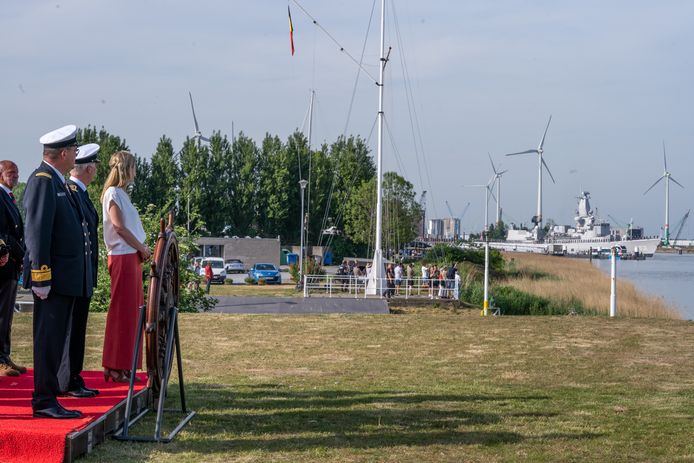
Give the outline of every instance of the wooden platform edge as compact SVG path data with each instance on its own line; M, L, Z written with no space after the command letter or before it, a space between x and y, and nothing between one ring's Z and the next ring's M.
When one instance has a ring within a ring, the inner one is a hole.
M66 437L64 459L64 463L71 463L76 459L83 455L90 453L98 445L104 442L106 438L123 425L125 418L126 399L124 399L99 418L90 423L84 428L69 434ZM131 413L131 418L135 416L148 407L150 400L150 389L146 387L134 394L133 406Z

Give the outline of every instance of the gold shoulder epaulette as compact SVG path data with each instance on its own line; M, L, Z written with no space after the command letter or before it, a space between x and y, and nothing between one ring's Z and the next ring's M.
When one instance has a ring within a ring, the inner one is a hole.
M75 185L69 185L70 189L74 192L77 192L77 186Z
M52 279L52 273L50 268L46 265L42 265L39 269L32 269L31 272L32 281L38 282L47 281Z
M34 175L37 177L46 177L50 179L52 179L52 178L51 174L44 172L39 172Z

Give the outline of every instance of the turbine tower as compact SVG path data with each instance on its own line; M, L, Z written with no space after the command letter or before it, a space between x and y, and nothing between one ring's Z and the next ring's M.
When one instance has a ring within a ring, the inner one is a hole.
M194 134L192 138L196 140L199 147L200 141L204 141L208 143L210 142L209 138L203 136L199 128L198 122L196 116L191 92L189 90L189 95L191 106L192 113L194 121Z
M462 185L463 187L484 188L485 190L485 197L484 220L484 226L483 233L485 234L489 231L488 220L488 205L490 195L496 202L497 200L492 191L494 181L496 177L492 176L487 184Z
M507 170L497 171L490 154L488 153L489 158L494 174L494 182L496 182L497 189L496 202L497 205L496 210L496 225L498 226L501 221L501 215L502 211L500 206L501 194L500 188L501 180L502 175L507 172ZM493 183L492 186L493 189Z
M550 115L547 125L539 145L537 149L532 149L520 152L506 154L506 156L510 156L536 153L538 156L538 186L537 209L537 214L532 220L536 225L537 232L536 237L537 239L541 239L543 217L542 216L542 170L544 166L551 178L553 183L556 183L546 163L543 158L543 149L548 129L551 122L552 116Z
M670 245L669 236L669 181L673 182L682 188L684 188L672 175L668 170L667 166L665 145L663 140L663 149L664 171L663 175L652 184L644 193L644 195L656 186L661 180L665 179L665 218L664 233L662 241L663 245L668 246Z

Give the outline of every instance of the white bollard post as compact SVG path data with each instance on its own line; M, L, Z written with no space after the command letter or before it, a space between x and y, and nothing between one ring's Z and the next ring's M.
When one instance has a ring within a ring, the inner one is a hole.
M611 283L610 306L610 317L613 318L616 316L616 309L617 311L616 302L616 262L617 258L616 247L613 247L611 251Z
M308 297L308 290L306 282L307 280L306 275L302 275L303 289L303 297L306 298Z
M485 256L484 279L484 294L483 311L482 315L486 317L488 314L489 301L488 294L489 270L489 244L487 240L485 243Z

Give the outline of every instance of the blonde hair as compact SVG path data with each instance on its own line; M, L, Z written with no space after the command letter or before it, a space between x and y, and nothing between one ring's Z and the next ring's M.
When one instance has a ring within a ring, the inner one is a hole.
M127 151L118 151L111 156L109 163L110 171L105 182L102 192L101 197L102 202L107 189L113 186L124 189L132 182L133 178L131 171L135 169L136 164L136 160L134 155Z

